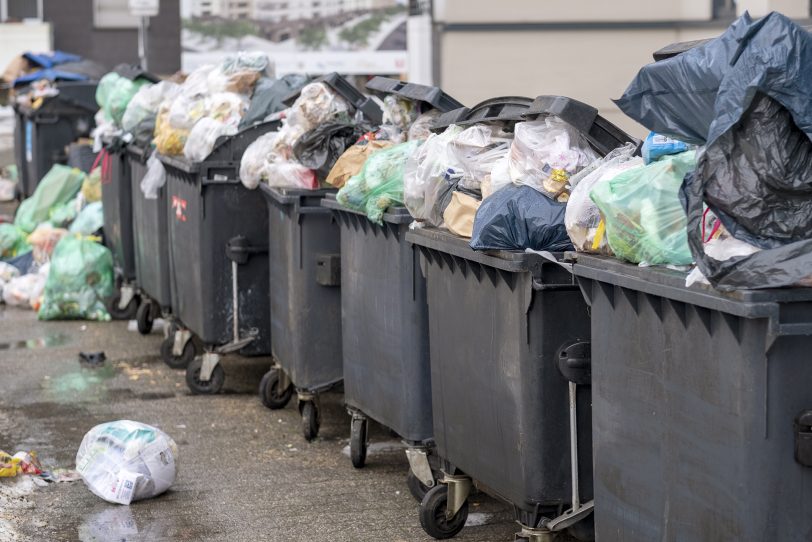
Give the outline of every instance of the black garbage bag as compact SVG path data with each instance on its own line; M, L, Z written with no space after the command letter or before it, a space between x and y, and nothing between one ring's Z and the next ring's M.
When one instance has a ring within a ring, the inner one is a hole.
M735 124L749 106L756 92L767 94L789 110L799 128L806 133L812 133L812 103L809 99L812 77L808 63L812 55L812 37L804 29L781 14L774 12L754 22L747 12L732 24L721 36L707 43L666 60L643 67L620 99L615 102L622 111L651 130L690 143L702 145L715 139Z
M278 79L262 78L257 82L249 107L240 123L239 128L250 126L263 121L268 115L284 110L287 106L282 101L287 97L307 84L309 78L300 74L288 74Z
M552 200L531 187L524 185L518 186L510 185L499 190L485 199L477 211L474 221L472 238L470 244L473 250L520 250L529 249L555 252L573 250L573 246L567 234L564 222L566 204Z
M790 112L776 101L763 94L758 94L748 110L739 122L709 145L699 158L696 170L685 178L680 195L688 217L688 239L693 257L705 277L719 290L768 288L794 285L812 276L812 140L795 125ZM701 232L704 201L732 236L762 250L747 256L741 256L719 261L706 254Z
M372 130L371 125L363 122L357 123L338 122L323 124L304 134L298 139L293 148L293 153L297 161L302 165L315 171L318 179L322 180L326 178L333 166L341 155L350 147L356 143L362 135Z

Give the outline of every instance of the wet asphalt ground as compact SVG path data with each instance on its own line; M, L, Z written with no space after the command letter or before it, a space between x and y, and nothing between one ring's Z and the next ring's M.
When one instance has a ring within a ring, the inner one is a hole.
M260 379L269 366L270 359L225 358L226 380L224 392L216 396L194 396L187 390L183 372L169 369L158 356L162 335L158 330L145 337L128 330L128 322L38 322L33 311L0 307L0 451L35 450L47 468L74 468L75 454L83 435L96 424L117 419L131 419L154 425L169 433L179 445L179 474L173 487L165 495L126 506L105 503L78 481L35 486L30 479L0 479L0 542L41 541L227 540L232 541L429 541L418 523L418 506L406 487L407 463L400 442L382 427L372 428L372 448L365 469L354 470L348 456L349 419L338 392L324 396L321 434L312 444L304 441L295 400L281 411L268 411L255 393ZM512 540L517 529L510 507L481 494L472 497L469 524L455 540L491 542ZM78 359L79 352L105 351L108 362L97 368L82 366Z

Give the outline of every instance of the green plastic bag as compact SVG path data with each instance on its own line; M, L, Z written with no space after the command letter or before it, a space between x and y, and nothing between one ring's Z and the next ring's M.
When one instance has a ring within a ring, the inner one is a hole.
M55 164L41 180L32 196L21 203L15 217L15 225L27 233L31 233L39 224L48 220L53 209L73 199L80 190L86 174L78 169L63 165Z
M28 234L13 224L5 223L0 224L0 259L12 258L26 253L31 251L32 247L28 244L27 239Z
M49 221L54 227L62 228L66 228L69 224L75 220L78 214L78 206L77 197L63 204L53 207L50 212Z
M114 288L113 258L109 249L89 238L76 235L69 235L62 238L56 246L51 256L49 272L38 317L42 320L69 319L82 319L106 321L110 318L104 301L112 296Z
M149 81L139 78L133 81L114 72L109 72L100 80L97 88L95 97L98 104L104 112L106 117L120 127L122 119L129 103L141 87L147 85L151 84Z
M693 262L687 239L687 219L678 195L684 176L695 168L696 163L695 150L669 156L645 166L628 170L607 181L599 183L589 194L598 207L605 222L605 233L609 246L618 258L635 263L651 265L688 265Z
M104 221L102 201L87 204L80 212L69 228L69 232L85 235L90 235L94 234L104 226Z
M410 155L422 144L422 140L414 140L380 150L372 154L366 161L358 174L350 178L337 194L336 198L339 203L348 208L365 213L370 220L378 224L382 224L382 217L385 211L392 205L403 205L404 197L404 187L403 183L405 164Z

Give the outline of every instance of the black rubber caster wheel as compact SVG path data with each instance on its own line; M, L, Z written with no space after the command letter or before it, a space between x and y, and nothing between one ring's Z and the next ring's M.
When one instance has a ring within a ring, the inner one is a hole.
M285 390L279 390L280 375L280 369L273 368L265 374L261 380L259 387L259 395L264 406L273 410L285 408L291 399L294 391L293 386L289 385Z
M354 418L351 420L350 453L351 461L353 466L358 469L363 468L365 464L367 456L368 440L368 419Z
M200 380L200 374L202 366L202 358L197 358L192 361L186 369L186 379L187 385L193 394L208 395L216 394L220 392L224 384L225 374L224 370L219 363L212 372L210 380L205 382Z
M421 502L430 488L423 483L410 469L407 476L407 485L410 492L416 501Z
M459 511L450 520L446 516L448 493L448 486L440 484L428 491L420 504L419 515L421 526L428 535L436 539L448 539L454 537L464 528L468 515L468 503L466 499Z
M170 333L168 337L164 339L161 345L161 357L165 364L173 369L186 369L194 359L196 354L196 349L193 340L189 340L184 347L181 355L177 356L173 354L174 338L174 333Z
M108 311L114 320L130 320L135 318L139 305L139 300L137 296L134 296L128 304L123 309L119 307L121 297L121 293L117 290L115 294L110 299L107 304Z
M304 438L308 441L314 440L318 434L320 422L318 418L318 410L314 402L310 401L306 401L301 406L302 425Z
M152 332L154 320L153 315L152 306L150 302L144 302L139 305L136 314L136 320L138 332L142 335L148 335Z

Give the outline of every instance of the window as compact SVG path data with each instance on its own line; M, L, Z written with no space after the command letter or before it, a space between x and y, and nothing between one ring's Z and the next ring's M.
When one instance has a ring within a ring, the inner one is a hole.
M716 19L732 19L736 17L736 0L713 0L713 17Z
M94 0L93 4L94 10L94 26L97 28L138 28L140 24L140 18L131 14L129 10L128 0Z
M42 19L42 0L0 0L0 21L17 21L27 19Z

